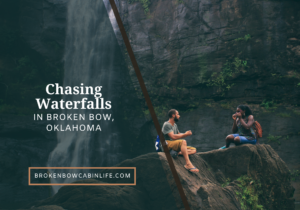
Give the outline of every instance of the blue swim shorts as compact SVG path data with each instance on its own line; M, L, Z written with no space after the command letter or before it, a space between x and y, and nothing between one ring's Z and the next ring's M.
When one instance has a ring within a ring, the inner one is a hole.
M234 136L234 138L238 136L239 136L240 140L240 143L243 144L256 144L256 139L252 140L249 140L244 137L245 136L241 136L238 134L229 134Z

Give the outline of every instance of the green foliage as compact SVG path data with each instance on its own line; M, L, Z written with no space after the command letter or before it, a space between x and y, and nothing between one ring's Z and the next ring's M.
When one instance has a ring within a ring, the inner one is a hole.
M274 136L270 134L269 135L267 138L268 140L268 144L270 142L274 142L279 144L277 145L281 145L281 142L278 140L283 136Z
M274 77L278 79L280 79L284 77L279 74L273 73L271 73L272 77Z
M213 104L209 102L210 103L206 103L203 105L206 105L208 107L213 107Z
M251 39L251 38L250 34L245 35L244 37L241 37L234 40L236 41L247 41Z
M237 41L240 41L244 40L244 37L241 37L233 40Z
M231 85L227 85L226 89L228 90L232 89L231 88L234 84L233 82Z
M150 116L150 112L147 108L147 110L144 110L143 112L146 117L149 117Z
M273 108L271 109L276 109L277 107L276 108L276 104L273 100L271 101L267 101L265 98L262 103L262 104L259 105L262 107L263 107L268 110L268 109Z
M300 83L299 84L298 82L297 87L300 87Z
M241 68L243 68L243 72L246 72L244 68L248 67L247 66L247 62L246 60L244 61L240 59L237 57L236 57L234 61L233 60L232 64L234 67L236 73L238 73Z
M293 169L295 170L290 170L291 176L291 180L294 181L298 181L300 176L300 171L298 170L297 170Z
M233 83L228 83L227 81L235 75L233 74L237 74L241 72L246 73L246 68L248 68L248 64L247 60L243 60L238 57L235 57L233 61L227 61L220 72L215 72L211 74L211 78L207 80L207 86L214 86L219 87L219 90L222 94L223 97L225 93L225 91L229 91L234 85ZM241 41L243 40L248 41L252 37L248 34L243 37L235 39L235 41ZM200 62L201 60L198 62L202 64L204 62Z
M198 79L200 83L201 83L205 82L207 71L207 58L204 56L200 56L199 55L198 60L199 74L200 72Z
M227 91L231 89L234 84L234 83L229 84L227 81L228 79L232 78L232 77L234 73L238 73L241 71L245 73L246 72L245 69L247 66L247 62L245 59L244 61L236 57L233 62L231 62L227 61L224 65L221 72L215 72L211 74L211 78L208 81L207 86L216 86L220 88L220 89L223 93L223 96L227 88Z
M223 188L227 186L231 181L230 178L227 178L223 184L221 185Z
M235 110L236 109L236 105L235 101L223 101L225 102L221 102L221 104L220 104L222 108L227 109Z
M259 204L259 197L264 194L263 193L263 192L260 180L254 180L250 177L249 177L245 175L240 177L236 180L239 182L237 185L240 189L239 191L236 191L236 195L241 205L242 210L263 210L264 208L263 206Z
M166 85L162 86L167 89L171 89Z
M222 106L221 107L225 109L230 109L231 105L230 103L224 103L220 105Z
M151 3L150 0L129 0L130 5L131 4L135 2L140 2L142 5L144 9L144 12L145 14L149 12L149 7Z
M168 111L167 107L161 106L156 106L155 108L154 106L154 110L155 112L157 117L160 118L166 118L167 116Z
M250 34L248 34L244 36L245 41L247 41L251 39L251 38Z
M230 62L227 61L224 66L221 72L216 72L212 73L211 78L213 79L208 80L208 82L207 86L214 86L223 87L228 85L224 81L230 77L232 77L232 72L233 74L231 67Z

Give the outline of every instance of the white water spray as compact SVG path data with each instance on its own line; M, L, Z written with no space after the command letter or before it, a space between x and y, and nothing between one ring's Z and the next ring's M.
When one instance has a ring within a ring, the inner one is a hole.
M114 67L115 62L114 57L116 41L113 31L117 32L117 26L112 11L109 6L109 15L112 23L109 21L103 1L87 0L70 0L68 4L66 42L64 59L65 63L64 86L77 86L82 83L88 86L103 86L102 94L105 99L111 101L114 108L114 88L116 85ZM109 121L101 121L101 132L96 134L91 132L84 131L62 132L57 133L58 142L56 147L49 156L48 167L67 167L112 166L120 161L119 146L119 138L120 134L114 129L113 122ZM87 96L76 95L63 95L64 100L78 101ZM92 124L87 120L83 121L60 121L61 125L71 124ZM80 114L99 113L94 110L84 110L78 109L76 113ZM76 181L71 179L65 180L51 179L52 183L68 182ZM75 113L76 110L63 110L63 113L68 114ZM60 186L55 186L53 191L57 192ZM94 100L93 96L88 96L89 100ZM107 109L101 113L108 113ZM109 1L105 0L106 7ZM80 172L73 170L71 172ZM113 109L109 112L112 114Z

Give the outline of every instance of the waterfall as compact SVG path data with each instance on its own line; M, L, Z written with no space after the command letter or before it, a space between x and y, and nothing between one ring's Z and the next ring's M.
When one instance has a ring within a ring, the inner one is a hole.
M118 102L121 89L120 83L121 79L118 72L121 68L118 66L119 61L115 54L120 54L117 41L114 32L116 29L115 20L112 26L103 1L87 0L71 0L68 2L67 27L64 60L64 77L63 86L91 86L102 86L102 97L107 101L111 101L112 106L112 110L90 110L86 109L68 110L60 110L65 114L76 113L81 114L85 114L87 120L76 121L59 121L63 126L75 124L84 124L99 123L101 126L101 132L79 131L73 131L57 132L57 137L58 141L56 147L49 156L48 167L83 167L96 166L101 167L114 165L125 158L120 151L120 141L121 135L118 129L118 118L116 110L113 112L114 108ZM115 122L107 121L93 122L89 121L87 116L92 113L106 113L111 114L115 118ZM95 100L93 95L63 95L64 101L80 101L84 96L91 100ZM51 183L58 183L66 180L58 180L52 179ZM55 186L54 190L55 192L60 188ZM76 180L67 179L71 182ZM110 9L109 14L112 15Z

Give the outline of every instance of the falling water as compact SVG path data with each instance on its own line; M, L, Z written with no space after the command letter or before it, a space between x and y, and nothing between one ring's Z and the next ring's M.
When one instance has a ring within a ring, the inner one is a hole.
M113 112L118 96L120 87L118 77L118 66L114 66L119 62L115 56L117 49L117 43L114 32L116 29L115 22L113 22L114 30L110 21L103 1L89 0L70 0L68 3L67 29L64 60L65 62L64 86L80 86L82 82L84 86L102 86L102 97L107 101L111 101L113 109L104 111L83 109L72 110L62 110L62 113L68 114L72 113L85 114L86 118L91 113L107 113L116 118ZM57 135L58 142L56 147L49 156L48 167L68 167L111 166L119 162L122 158L119 141L120 135L115 122L107 121L93 122L86 120L84 121L59 121L63 126L75 124L83 124L87 125L92 123L101 125L101 132L73 131L58 132ZM94 100L94 95L63 95L64 101L81 101L82 97L86 97L90 100ZM63 180L58 180L52 179L51 182L60 182ZM111 19L112 14L110 9L109 14ZM68 179L68 182L75 181ZM56 187L54 191L59 190Z

